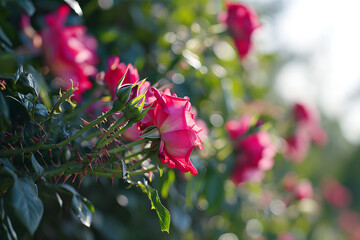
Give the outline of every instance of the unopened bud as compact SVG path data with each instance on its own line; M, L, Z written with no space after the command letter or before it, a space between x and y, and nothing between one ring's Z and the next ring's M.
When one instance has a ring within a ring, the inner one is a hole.
M135 87L131 84L125 84L121 86L116 90L116 95L118 99L119 100L124 103L128 102L130 98L132 91L133 87Z

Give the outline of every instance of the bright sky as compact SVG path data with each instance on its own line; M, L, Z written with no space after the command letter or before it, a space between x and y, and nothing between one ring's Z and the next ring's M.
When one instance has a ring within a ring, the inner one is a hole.
M297 54L302 60L291 60L282 67L276 80L275 89L284 100L291 102L301 100L316 104L327 117L338 120L344 135L350 142L360 143L360 26L360 0L282 0L284 8L281 13L277 14L274 23L271 27L273 32L271 37L274 41L275 48L280 52L286 51ZM274 2L277 0L266 0L265 2ZM258 0L254 2L262 2Z

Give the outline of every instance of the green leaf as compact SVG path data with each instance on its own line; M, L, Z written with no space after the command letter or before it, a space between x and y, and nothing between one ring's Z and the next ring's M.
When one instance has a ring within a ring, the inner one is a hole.
M0 130L7 130L9 128L10 124L10 119L8 106L6 102L5 98L2 92L0 90Z
M79 218L80 220L85 226L90 227L92 219L92 213L94 212L94 208L90 202L85 198L84 198L79 195L74 195L72 199L72 208L74 212Z
M30 0L17 0L17 4L22 8L24 9L22 10L25 10L28 15L31 16L34 14L35 10L35 8L33 4Z
M57 188L58 187L65 190L73 195L72 200L72 204L71 202L73 212L78 216L80 220L85 226L90 227L92 219L92 215L95 211L95 209L91 202L87 200L87 199L83 197L71 186L66 184L61 184L63 185L57 185Z
M24 225L29 232L33 235L37 228L39 224L43 214L43 205L41 201L38 196L37 187L31 180L23 178L17 178L14 182L14 184L7 193L5 198L6 204L10 206L18 220Z
M158 216L160 223L161 231L165 231L169 233L170 221L170 214L168 210L164 207L160 201L157 190L154 189L150 187L147 183L143 184L141 182L137 182L138 186L141 188L144 193L146 193L151 203L151 209L155 209L156 212Z
M0 40L4 42L6 44L11 47L12 45L11 41L10 40L5 33L1 27L0 28Z
M3 165L8 167L10 169L14 171L16 171L15 167L13 165L9 160L10 159L4 158L0 158L0 164L4 164Z
M34 170L37 176L42 176L42 175L44 171L43 167L39 164L33 154L31 157L31 162Z
M15 78L15 83L14 90L26 95L26 94L31 93L37 96L39 92L38 85L33 76L31 73L23 72L19 74L19 71L18 71Z
M38 104L35 106L36 110L36 114L46 117L48 114L48 110L45 105L41 104Z

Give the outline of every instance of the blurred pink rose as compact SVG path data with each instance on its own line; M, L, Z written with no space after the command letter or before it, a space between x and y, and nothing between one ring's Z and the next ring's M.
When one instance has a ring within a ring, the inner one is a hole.
M356 228L360 226L360 217L359 213L358 213L353 210L349 209L345 209L341 211L338 217L338 221L340 228L349 233L353 232Z
M296 124L296 127L293 135L285 139L286 143L283 151L285 157L297 163L302 162L306 156L309 148L312 141L317 145L322 146L326 144L327 140L327 135L325 131L320 124L320 119L317 111L309 106L305 106L304 104L296 103L294 106L293 112Z
M313 188L311 182L308 180L304 180L300 182L296 185L296 186L293 191L295 197L300 200L301 199L307 198L311 198L313 195Z
M321 183L321 188L323 196L324 196L328 203L336 207L343 207L347 206L351 203L352 199L352 194L349 189L348 189L341 184L335 179L331 178L326 178L328 179L324 179Z
M125 63L120 62L120 58L116 56L113 56L108 59L108 68L106 72L104 80L111 93L113 98L117 97L116 96L116 88L119 82L125 73L127 74L126 75L124 81L121 85L128 84L132 84L138 81L139 80L139 76L138 71L132 64L125 65ZM126 71L128 67L128 71L126 72Z
M320 146L322 146L326 144L327 140L327 135L323 128L321 127L319 115L317 111L313 108L300 103L296 103L294 107L294 113L295 119L298 125L298 128L300 128L307 132L311 139L316 144Z
M226 2L227 10L219 15L219 21L225 23L229 29L235 43L235 45L239 53L240 58L245 58L252 46L251 36L254 30L261 26L260 25L256 12L251 8L242 4L234 2Z
M176 168L183 172L189 172L194 175L198 173L190 160L190 156L193 149L195 147L203 148L201 141L198 135L202 129L196 125L193 113L190 112L191 108L191 105L188 97L182 98L177 97L176 94L170 94L170 90L167 89L161 93L156 89L152 87L156 100L152 108L148 113L144 120L147 126L151 125L156 126L160 134L161 139L159 151L159 157L163 165L167 163L170 168Z
M249 129L253 119L254 118L249 115L245 115L247 116L243 116L239 121L233 120L228 121L225 125L225 128L228 133L231 140L239 140L239 138L243 136Z
M288 233L284 233L280 235L275 239L278 240L296 240L296 239L292 234Z
M96 54L97 44L96 39L86 34L86 27L78 25L74 26L65 26L65 21L71 9L66 5L62 5L55 13L48 14L45 18L45 22L47 26L41 33L42 39L42 44L45 60L49 66L53 74L57 77L56 84L65 90L72 86L70 79L74 82L74 86L78 86L79 90L75 94L75 101L81 101L81 94L92 87L92 84L89 80L89 76L94 76L97 72L95 66L98 62L98 58Z
M237 121L230 121L225 124L225 128L229 134L230 137L234 142L237 153L236 161L235 163L233 172L231 177L234 182L238 184L245 181L261 181L264 176L264 172L272 167L274 163L273 158L276 152L276 148L272 142L268 133L264 131L260 131L256 133L246 136L245 134L249 131L252 117L246 116Z
M283 185L285 190L291 192L294 190L298 183L298 179L296 174L293 172L287 172L283 179Z
M287 158L292 160L293 162L298 163L302 162L305 157L306 157L308 150L310 146L310 142L311 140L308 134L300 128L301 129L297 129L293 136L291 136L286 139L285 138L286 143L284 147L284 156Z

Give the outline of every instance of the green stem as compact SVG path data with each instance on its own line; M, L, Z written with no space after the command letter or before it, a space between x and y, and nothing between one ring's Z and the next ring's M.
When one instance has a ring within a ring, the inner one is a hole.
M99 135L103 132L100 130L98 130L94 132L89 134L88 135L83 137L84 138L81 138L82 141L86 141L98 136Z
M84 111L85 110L100 99L101 98L95 98L91 100L85 104L84 104L79 107L78 107L72 112L64 116L63 121L65 122L70 119L77 115L79 113Z
M145 161L148 159L148 155L146 155L140 160L139 160L133 165L128 168L128 171L130 171L137 168L139 166Z
M158 167L154 166L153 167L141 170L133 171L134 172L129 172L129 176L143 175L143 174L157 170L157 168Z
M10 75L6 75L0 74L0 80L14 80L14 76Z
M0 157L7 157L15 155L21 155L22 153L26 153L35 152L39 150L45 150L58 148L69 143L77 138L85 132L94 126L100 123L104 119L108 117L115 112L111 109L103 115L91 122L87 125L85 126L74 135L71 137L66 139L59 143L55 144L51 144L45 145L41 143L25 148L18 148L14 150L9 150L1 151L0 153Z
M46 178L47 177L53 176L57 176L63 173L70 168L75 166L79 164L78 163L77 161L70 161L55 169L51 170L45 171L42 176Z
M50 132L52 128L53 115L54 115L56 110L60 109L60 105L67 99L71 99L70 98L75 90L76 89L71 88L66 92L64 93L57 102L52 109L49 115L48 119L50 119L48 132ZM60 93L61 95L61 91L60 89Z
M139 152L133 153L129 155L124 157L123 160L128 160L126 159L134 158L138 155L146 153L148 153L149 149L145 149L140 151Z
M114 154L120 152L124 150L127 150L132 147L146 142L149 140L145 138L134 142L132 142L122 147L115 148L108 151L109 154Z
M126 126L128 122L125 116L123 115L122 117L113 124L110 127L100 138L97 143L96 142L95 148L98 148L98 146L102 146L102 142L104 142L107 136L120 126L121 124L125 124L121 127L121 129L125 127Z
M103 147L110 143L126 130L131 127L134 123L135 122L129 121L125 124L126 125L121 126L119 130L113 134L114 135L109 138L101 142L96 148L98 148L98 149Z

